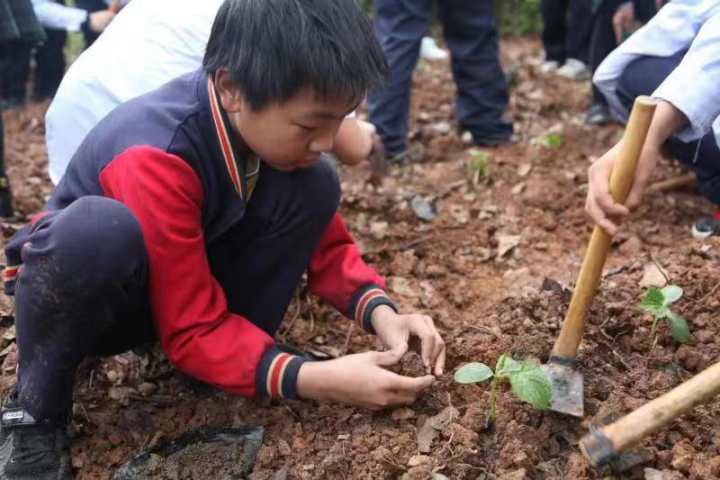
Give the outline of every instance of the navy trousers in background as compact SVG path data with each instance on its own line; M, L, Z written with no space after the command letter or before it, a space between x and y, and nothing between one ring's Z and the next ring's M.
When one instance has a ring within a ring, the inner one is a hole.
M11 241L6 250L9 259L21 257L23 264L15 286L17 343L19 351L18 387L19 403L37 419L64 421L71 409L75 370L84 356L116 354L152 341L155 335L147 289L148 260L139 223L127 207L113 199L86 195L62 210L51 212L33 225L30 240L23 245ZM312 254L338 207L340 190L336 174L328 163L322 161L310 168L288 173L273 170L262 164L259 180L242 221L206 247L211 270L226 294L230 311L243 315L272 335L276 332L294 292L307 268Z
M541 11L544 25L542 35L542 39L547 61L555 61L562 65L569 58L575 58L587 64L588 58L588 47L593 26L592 7L592 0L541 0Z
M673 137L668 141L666 145L674 157L696 173L698 181L698 187L705 197L714 203L720 205L720 152L714 132L710 132L700 139L692 142L683 142ZM629 112L635 97L642 95L651 95L662 82L681 62L686 52L682 51L670 57L662 57L644 56L636 59L627 66L620 77L617 89L617 95Z
M493 1L487 0L443 0L438 3L440 18L444 27L444 37L452 57L452 70L458 91L457 95L456 114L461 128L470 131L476 139L511 136L513 126L501 118L508 104L507 83L498 59L498 42ZM374 21L376 33L390 66L390 78L386 85L372 90L368 96L369 120L376 126L389 156L405 152L410 100L412 75L418 59L421 40L428 30L433 14L433 0L374 0Z
M593 14L592 33L590 41L588 66L593 74L602 62L618 45L613 26L613 17L619 6L626 2L626 0L603 0ZM593 105L598 104L606 105L607 103L601 92L593 84L592 89L592 101Z

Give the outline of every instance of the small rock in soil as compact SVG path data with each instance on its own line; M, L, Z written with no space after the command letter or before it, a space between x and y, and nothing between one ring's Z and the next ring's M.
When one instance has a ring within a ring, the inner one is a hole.
M415 417L415 411L409 408L399 408L392 412L391 416L393 420L398 421L407 420Z
M423 465L429 462L430 458L429 456L425 455L415 455L411 457L410 458L407 464L410 467L414 467L418 466Z
M652 287L656 287L661 288L667 285L667 273L659 268L656 263L652 262L645 265L642 278L639 283L639 286L643 288Z
M472 402L467 408L465 413L460 422L465 427L476 432L480 432L485 429L487 420L487 413L484 406L477 402Z
M147 382L143 382L137 387L139 392L144 396L150 396L154 394L157 390L157 385L153 383Z
M671 464L674 468L682 472L688 473L693 463L696 452L690 443L686 440L682 440L675 444L672 449L673 457Z
M388 222L371 222L370 227L370 233L374 239L379 240L384 239L387 235L388 230L389 226Z
M465 427L458 423L451 423L442 434L446 438L451 438L454 443L458 443L468 448L472 448L476 446L479 440L479 434Z
M392 276L387 279L388 286L390 290L399 295L407 297L415 298L419 296L417 292L411 287L409 282L406 277Z
M497 250L497 257L502 258L516 247L520 242L522 236L516 235L498 235L497 238L498 245Z
M458 410L456 408L449 406L437 415L429 418L422 424L418 431L417 437L418 451L422 453L429 453L431 450L431 446L433 441L439 434L443 430L454 420L458 418L459 414Z
M642 241L636 236L632 236L619 246L619 251L624 254L630 256L638 254L642 249Z
M676 471L668 470L659 470L651 468L644 468L644 480L680 480L685 478L683 475Z
M496 480L525 480L528 478L526 469L522 468L517 470L499 475Z

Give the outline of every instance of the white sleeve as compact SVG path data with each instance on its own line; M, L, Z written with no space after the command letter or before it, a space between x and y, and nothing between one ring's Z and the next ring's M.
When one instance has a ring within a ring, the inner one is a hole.
M80 30L81 26L88 16L88 12L82 9L69 7L55 3L49 0L32 0L34 10L40 24L46 28L62 29L75 32Z
M613 51L598 67L593 77L593 82L608 101L612 114L625 121L628 113L618 98L616 90L621 75L629 63L641 56L670 56L689 47L707 18L717 11L717 1L674 0L667 4L645 25Z
M710 130L713 122L720 114L720 11L703 24L683 60L656 90L653 95L670 103L685 114L689 121L689 126L680 132L677 136L681 141L690 141L700 138Z

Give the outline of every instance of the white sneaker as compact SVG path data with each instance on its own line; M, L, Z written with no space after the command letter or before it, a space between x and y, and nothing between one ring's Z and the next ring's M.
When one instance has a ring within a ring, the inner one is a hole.
M559 63L556 61L545 61L541 64L540 69L542 73L551 73L557 71L559 67Z
M569 58L562 67L559 68L556 73L561 76L578 81L590 79L590 73L585 64L579 60L573 58Z
M450 56L447 51L439 47L435 41L432 37L424 37L421 42L420 55L423 59L432 61L433 60L442 60L446 59Z

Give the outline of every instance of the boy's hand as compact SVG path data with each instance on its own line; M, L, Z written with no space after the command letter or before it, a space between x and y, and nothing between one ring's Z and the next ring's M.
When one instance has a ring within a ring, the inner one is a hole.
M435 378L430 375L417 378L401 376L384 368L395 364L403 357L398 349L384 352L371 352L349 355L331 361L305 362L300 368L297 381L297 392L300 397L310 399L341 402L374 410L378 410L397 405L408 405L413 403L421 391L433 384Z
M400 315L386 305L381 305L373 310L371 322L378 336L387 348L396 352L401 358L407 351L410 337L415 335L421 342L421 356L427 373L439 376L443 374L446 354L446 347L431 318L427 316L418 314Z

